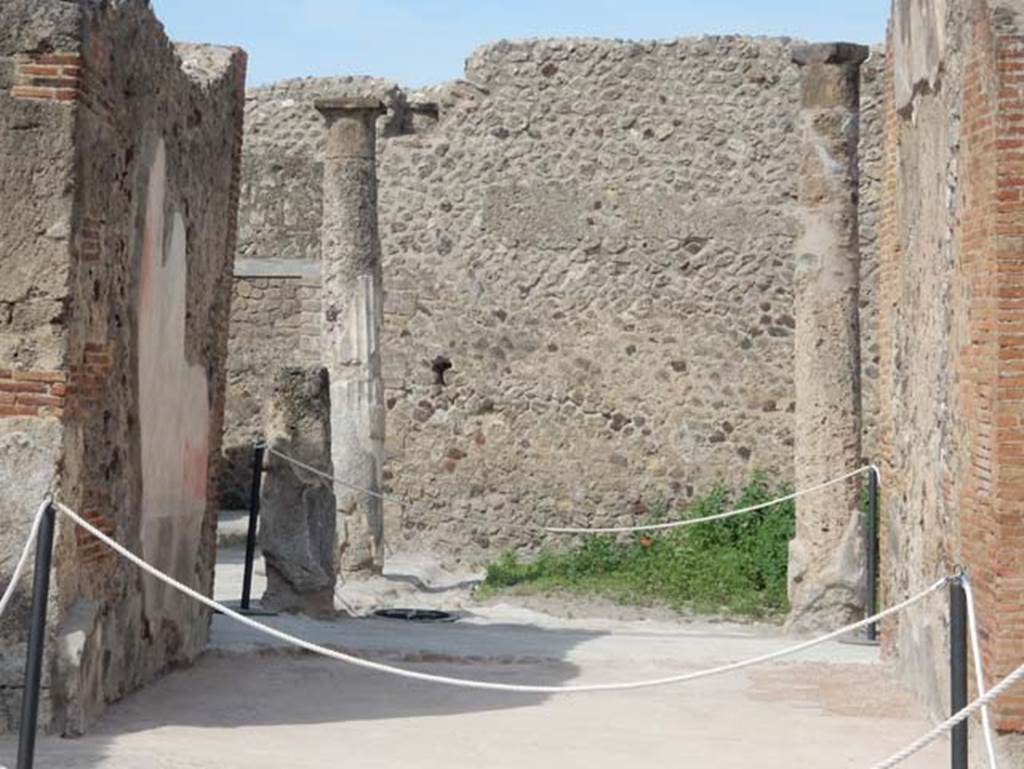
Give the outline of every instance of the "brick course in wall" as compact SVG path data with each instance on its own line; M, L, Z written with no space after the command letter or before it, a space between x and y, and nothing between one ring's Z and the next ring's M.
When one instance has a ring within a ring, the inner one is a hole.
M79 53L32 53L20 54L15 57L16 79L11 91L12 97L61 101L73 101L78 98L82 82L82 58Z
M34 416L63 418L65 414L80 413L86 404L97 399L105 384L103 373L109 369L109 355L104 355L99 358L93 357L81 366L75 366L66 371L11 370L0 369L0 418Z
M59 371L15 371L0 369L0 418L14 416L63 416L69 389L67 383L67 373Z

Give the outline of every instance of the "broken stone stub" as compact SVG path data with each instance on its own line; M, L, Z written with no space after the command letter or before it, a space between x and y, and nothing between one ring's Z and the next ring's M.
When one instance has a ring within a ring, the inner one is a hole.
M267 587L262 603L268 608L317 615L331 614L334 610L334 590L337 572L336 555L335 497L332 481L304 469L268 451L261 491L261 515L259 539L266 563ZM327 370L321 367L283 369L275 378L272 395L263 414L267 446L316 468L328 475L332 474L329 389Z
M801 156L798 211L800 230L795 249L795 379L796 401L795 440L795 477L798 490L844 474L861 464L860 356L858 211L859 69L869 52L866 47L834 42L795 49L793 59L801 68ZM796 536L790 545L789 566L790 628L800 632L841 625L863 616L865 579L863 534L859 504L860 476L796 499Z

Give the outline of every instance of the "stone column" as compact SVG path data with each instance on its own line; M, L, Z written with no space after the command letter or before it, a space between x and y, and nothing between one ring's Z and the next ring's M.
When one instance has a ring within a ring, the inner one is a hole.
M262 484L259 539L267 570L267 588L262 600L264 607L282 611L295 611L313 615L332 615L334 611L334 589L337 577L336 526L336 504L333 483L268 451L265 463L267 470ZM325 473L331 474L330 407L327 370L320 367L283 369L275 378L273 393L264 412L264 427L268 447L294 458Z
M324 153L322 251L322 289L324 360L330 375L332 446L334 471L338 479L377 493L381 491L384 450L384 407L380 344L383 320L382 270L377 218L376 146L375 119L385 111L381 101L368 99L330 98L317 100L314 105L326 120L326 143ZM383 518L380 498L338 486L336 490L338 509L339 566L342 571L381 571L383 564Z
M798 213L802 231L795 246L795 377L796 399L795 440L795 476L797 488L807 488L841 475L861 465L861 433L859 327L858 157L860 67L870 53L867 47L842 43L806 45L793 50L793 61L801 67L802 99L800 116L801 152ZM859 500L860 477L799 498L796 504L796 535L789 548L790 629L799 631L838 626L863 616L865 560Z

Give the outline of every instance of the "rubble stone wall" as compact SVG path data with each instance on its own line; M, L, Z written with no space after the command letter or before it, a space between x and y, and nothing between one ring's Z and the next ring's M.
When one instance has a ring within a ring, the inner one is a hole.
M4 175L3 204L24 212L22 221L3 221L0 269L20 279L4 284L7 327L0 326L0 394L14 393L13 413L0 405L0 444L37 446L36 433L56 436L58 446L2 454L4 470L19 472L30 455L58 498L161 568L207 593L213 578L216 470L219 465L232 260L234 255L245 58L237 49L172 44L143 0L46 2L4 4L2 51L4 129L0 145L16 146L30 137L61 150L52 177L42 174ZM58 539L47 680L51 727L70 734L83 730L111 702L172 665L192 659L206 645L207 612L140 575L83 533L63 525ZM4 644L1 697L8 726L15 717L23 647ZM21 524L3 528L4 553L13 552L41 495L33 488L8 514ZM49 167L39 155L24 157L29 168Z
M318 262L310 263L305 273L284 269L276 269L269 275L266 269L249 269L253 262L240 259L235 263L235 276L231 306L227 409L221 480L221 502L226 509L241 509L249 504L253 444L265 433L261 415L271 393L274 374L290 367L312 366L321 363L319 318L320 312L320 283Z
M67 361L68 328L61 320L71 296L71 240L75 174L74 114L64 99L26 99L21 73L27 64L25 53L49 45L65 54L44 60L59 73L75 65L80 44L77 9L69 3L23 1L0 4L0 199L4 213L0 231L0 418L0 572L0 580L6 586L39 505L56 487L65 434L63 419L67 396ZM0 625L0 732L15 723L18 715L29 610L29 582L27 578Z
M503 548L537 545L537 524L629 522L667 503L680 504L720 480L738 487L758 468L781 480L792 480L793 365L792 251L798 160L798 79L789 40L720 37L651 42L548 40L496 43L476 51L467 62L466 79L411 93L378 79L338 78L286 81L248 93L238 256L249 262L292 262L314 270L318 259L323 130L312 100L325 95L375 96L390 106L379 126L379 214L386 291L384 361L388 412L385 481L390 491L418 502L407 510L387 509L388 539L474 560ZM304 364L304 338L319 331L312 315L291 322L286 338L274 319L296 318L295 304L270 292L237 308L232 327L226 449L245 462L273 371L261 367L265 333L287 348L275 366ZM865 310L870 315L875 269L873 215L875 200L877 56L865 67ZM242 504L245 465L238 465L222 489L225 504ZM236 292L256 295L261 278L238 277ZM875 374L873 336L864 343L867 376Z

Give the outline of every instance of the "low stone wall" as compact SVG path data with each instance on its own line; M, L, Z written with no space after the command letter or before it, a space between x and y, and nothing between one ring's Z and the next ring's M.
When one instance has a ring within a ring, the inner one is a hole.
M798 158L798 77L788 40L723 37L654 42L559 40L495 43L473 53L464 80L411 93L379 80L342 78L287 81L248 93L239 254L247 260L313 264L317 259L323 130L312 101L323 95L375 96L390 106L379 126L379 214L386 292L383 354L388 405L386 483L394 493L417 501L410 509L385 512L391 545L430 548L454 558L480 559L506 547L537 546L540 523L621 523L707 490L719 480L736 487L761 468L780 481L792 479L793 363L792 251ZM256 317L287 318L293 313L269 295L233 323L226 450L240 458L221 491L225 505L242 504L249 443L257 432L255 403L266 396L272 372L259 364L268 345ZM866 318L872 316L878 135L874 133L877 61L866 65L863 190ZM315 331L305 318L274 365L306 364L301 338ZM875 375L873 322L864 323L865 375ZM237 292L254 290L254 279L240 277Z
M0 154L15 160L0 186L5 219L0 228L0 308L0 476L20 492L0 505L2 553L8 557L23 541L30 516L47 490L163 570L207 593L212 589L216 482L223 422L224 382L246 57L240 50L170 44L146 2L61 2L4 3L0 9ZM55 560L50 655L46 668L48 724L65 733L81 732L106 705L172 665L191 660L206 645L207 611L145 579L82 532L62 526ZM0 692L0 726L13 726L19 693L25 595L20 593L13 622L4 622Z

